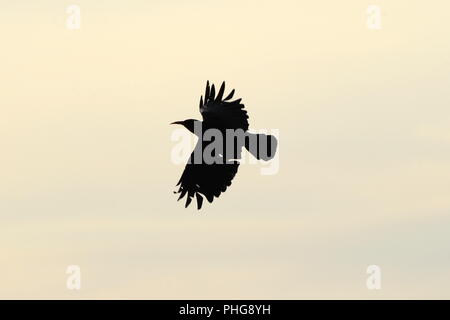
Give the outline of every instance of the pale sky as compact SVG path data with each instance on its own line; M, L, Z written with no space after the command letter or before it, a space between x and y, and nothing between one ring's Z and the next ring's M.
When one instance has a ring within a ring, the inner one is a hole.
M314 1L285 0L165 1L9 1L0 0L1 74L0 157L0 298L123 299L331 299L450 298L450 41L449 2L444 0ZM242 165L229 190L198 213L194 206L186 209L172 192L184 168L170 162L172 121L200 117L197 104L207 79L219 84L224 79L246 106L252 129L279 129L280 169L277 175L261 176L259 165ZM66 6L77 3L81 10L81 30L66 29ZM81 291L66 289L66 269L70 264L81 267ZM368 291L366 267L377 264L382 270L382 289ZM368 30L366 8L373 3L381 8L381 30Z

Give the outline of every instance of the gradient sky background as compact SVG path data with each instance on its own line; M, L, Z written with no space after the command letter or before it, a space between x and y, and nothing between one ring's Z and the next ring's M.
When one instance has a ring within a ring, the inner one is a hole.
M449 2L444 0L310 1L289 0L165 1L105 1L1 1L0 6L1 71L0 148L0 298L96 298L202 299L407 298L450 298L450 39ZM199 213L192 207L186 210L172 193L184 167L170 162L172 121L199 117L197 105L207 79L217 82L225 80L247 106L251 127L280 129L280 170L277 175L261 176L259 166L243 164L229 191ZM374 32L366 27L366 8L373 3L382 8L382 29ZM81 266L82 287L79 292L66 289L66 267L73 264ZM366 267L374 263L382 268L382 290L366 289ZM81 9L81 30L66 30L66 6L77 3Z

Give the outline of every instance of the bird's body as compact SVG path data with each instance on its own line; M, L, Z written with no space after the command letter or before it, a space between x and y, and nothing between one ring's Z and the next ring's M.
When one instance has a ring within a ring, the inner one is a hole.
M238 170L242 147L246 147L256 158L268 160L274 155L277 142L274 136L248 134L248 116L241 99L230 101L234 94L234 90L223 99L226 83L222 83L216 97L214 84L210 87L207 81L205 100L201 96L199 109L204 121L192 119L172 123L184 125L190 132L200 137L178 183L180 187L176 193L180 193L179 200L187 194L186 207L191 203L193 197L196 196L198 209L202 208L203 196L211 202L229 187ZM257 148L252 148L252 141L257 141L264 138L268 139L269 151L264 158ZM210 157L205 156L210 151ZM227 149L231 144L232 148Z

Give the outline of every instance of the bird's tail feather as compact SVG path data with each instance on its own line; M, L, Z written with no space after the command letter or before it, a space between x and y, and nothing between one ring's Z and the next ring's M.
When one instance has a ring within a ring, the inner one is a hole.
M245 142L245 148L257 159L266 161L270 160L275 156L277 149L278 142L275 136L271 135L262 134L262 133L257 134L249 133L247 131L247 136Z

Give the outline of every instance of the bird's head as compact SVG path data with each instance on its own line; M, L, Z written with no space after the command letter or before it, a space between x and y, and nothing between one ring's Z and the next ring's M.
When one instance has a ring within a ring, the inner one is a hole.
M191 132L194 133L195 133L194 131L195 123L197 122L201 122L198 120L193 119L189 119L182 121L177 121L170 124L175 124L182 125Z

